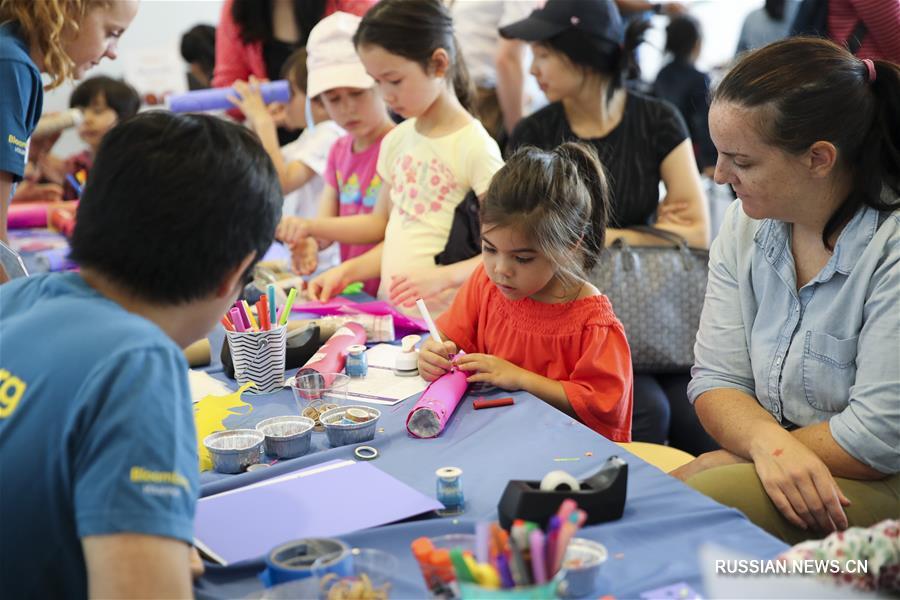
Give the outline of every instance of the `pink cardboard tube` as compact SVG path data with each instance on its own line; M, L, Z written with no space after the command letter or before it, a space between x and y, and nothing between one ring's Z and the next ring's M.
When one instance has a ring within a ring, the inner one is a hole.
M9 206L8 217L8 229L14 229L35 228L47 226L47 210L51 203L41 202L34 202L32 203L14 203Z
M313 372L324 374L340 373L345 365L348 348L353 345L366 344L366 333L364 328L357 323L351 322L339 328L319 350L316 354L311 357L304 366L299 369L297 375L301 376Z
M468 374L464 371L455 368L431 383L426 389L409 414L406 423L408 432L415 437L422 438L430 438L437 437L444 429L446 425L466 391L468 384L467 380Z

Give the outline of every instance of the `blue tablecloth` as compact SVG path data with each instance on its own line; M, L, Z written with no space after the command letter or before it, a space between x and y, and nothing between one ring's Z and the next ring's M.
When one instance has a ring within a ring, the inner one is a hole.
M435 469L446 466L461 467L467 506L465 514L457 518L431 518L368 530L343 537L350 545L383 549L394 553L401 561L393 598L425 597L426 593L417 567L409 551L410 541L422 535L432 536L455 531L473 532L477 520L497 520L497 503L509 479L541 479L549 470L564 469L580 479L596 471L610 455L617 454L629 462L628 498L624 516L620 521L585 528L578 535L599 541L608 547L611 557L605 567L601 593L611 593L618 597L634 597L643 591L683 581L702 591L696 551L703 542L712 542L760 557L771 558L787 547L746 520L739 512L716 504L528 393L516 393L514 406L474 412L470 398L463 401L440 438L425 440L414 439L405 431L405 419L415 400L411 398L394 407L383 407L378 432L372 444L382 455L372 464L426 494L435 494ZM314 433L310 455L282 462L266 470L238 475L202 474L202 495L210 495L280 473L330 460L352 458L352 447L330 448L324 433ZM255 575L262 569L262 562L221 568L212 566L195 587L199 597L240 597L262 588ZM264 418L297 412L291 392L286 390L268 396L243 396L255 406L251 414L230 417L224 422L229 428L250 427ZM360 509L365 510L365 497L360 496ZM511 395L501 392L487 397Z

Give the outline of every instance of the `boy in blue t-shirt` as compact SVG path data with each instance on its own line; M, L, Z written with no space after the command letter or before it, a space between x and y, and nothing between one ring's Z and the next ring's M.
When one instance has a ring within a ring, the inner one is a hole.
M242 127L206 116L147 112L116 126L103 140L80 205L70 256L81 268L79 273L47 274L0 285L0 577L7 597L185 597L191 594L189 558L195 504L199 488L198 458L186 363L180 350L208 333L238 295L254 263L271 244L283 201L274 167L256 138Z

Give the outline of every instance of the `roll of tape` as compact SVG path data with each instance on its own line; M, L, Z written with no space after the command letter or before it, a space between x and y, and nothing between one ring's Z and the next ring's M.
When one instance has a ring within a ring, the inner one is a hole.
M580 483L571 475L564 471L556 470L547 473L541 481L540 488L543 491L559 491L580 490Z
M265 557L266 569L259 577L267 587L290 581L306 578L312 576L313 566L319 559L318 567L324 572L335 573L342 577L350 575L352 564L350 548L340 540L327 538L311 538L292 541L275 548Z
M359 446L354 450L354 454L356 458L360 460L367 461L376 459L380 455L377 449L370 446Z

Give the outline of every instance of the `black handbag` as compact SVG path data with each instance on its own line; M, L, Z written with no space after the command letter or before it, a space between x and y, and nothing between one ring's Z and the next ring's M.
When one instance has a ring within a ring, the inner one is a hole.
M660 237L669 243L663 246L631 246L622 238L617 239L601 253L600 260L590 274L589 281L610 299L615 313L623 324L631 351L634 371L638 373L681 373L689 371L694 361L693 349L704 299L707 281L709 254L707 250L690 248L685 239L674 233L650 226L635 226L628 229Z

